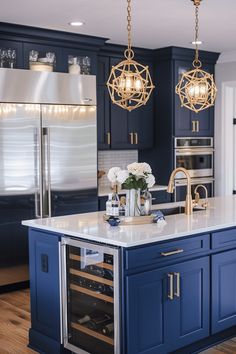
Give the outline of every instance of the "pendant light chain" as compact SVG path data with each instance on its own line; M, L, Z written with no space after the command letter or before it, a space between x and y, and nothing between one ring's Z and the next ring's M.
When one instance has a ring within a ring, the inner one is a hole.
M128 49L131 49L131 0L127 0L127 23L128 39Z
M134 56L133 50L131 48L131 0L127 0L127 23L128 41L128 48L126 49L124 54L127 59L132 59Z
M195 36L196 52L195 61L198 62L199 60L199 51L198 47L199 31L199 8L200 7L196 6L195 11L195 18L196 16L195 23Z
M195 46L196 50L195 55L195 59L193 63L193 66L196 67L201 67L202 64L201 63L199 59L199 47L198 43L199 37L199 6L198 2L196 3L195 4Z

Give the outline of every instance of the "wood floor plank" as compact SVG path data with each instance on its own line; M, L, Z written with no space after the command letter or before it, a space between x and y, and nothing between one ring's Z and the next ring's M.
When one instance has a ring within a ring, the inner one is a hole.
M0 295L0 354L31 354L36 353L27 347L28 343L28 332L30 325L30 311L29 290L23 290Z

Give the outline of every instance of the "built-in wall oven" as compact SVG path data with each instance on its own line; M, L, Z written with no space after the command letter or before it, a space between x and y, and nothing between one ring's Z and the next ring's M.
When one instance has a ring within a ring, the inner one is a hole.
M214 174L214 159L213 138L175 138L175 168L180 167L187 169L189 173L192 178L207 177L212 177ZM176 177L178 178L182 178L185 176L179 173Z
M192 183L192 194L197 184L203 184L207 188L209 197L214 196L214 152L213 137L200 137L196 138L186 137L181 138L175 138L175 147L174 154L175 168L180 167L187 169L191 177ZM175 201L185 200L186 190L186 179L184 174L178 173L175 180Z

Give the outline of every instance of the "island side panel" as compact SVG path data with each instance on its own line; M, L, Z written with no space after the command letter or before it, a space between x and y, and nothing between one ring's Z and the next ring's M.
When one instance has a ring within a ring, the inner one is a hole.
M60 292L60 270L59 247L61 238L63 235L49 232L45 232L34 229L29 229L29 249L30 253L29 257L30 271L30 288L31 310L31 328L29 334L29 346L36 350L47 354L51 354L55 353L59 354L68 354L71 352L65 349L64 349L61 343L61 326L60 322L61 315Z

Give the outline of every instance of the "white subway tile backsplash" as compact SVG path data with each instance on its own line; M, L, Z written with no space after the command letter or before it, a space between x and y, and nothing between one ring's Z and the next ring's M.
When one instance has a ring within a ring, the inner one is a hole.
M110 183L106 176L109 169L116 166L121 168L122 169L126 169L128 164L135 162L138 162L138 150L116 150L112 151L98 151L98 170L101 171L105 171L106 175L105 175L100 178L99 179L98 184L99 182L99 188L103 188L108 186L111 184Z

